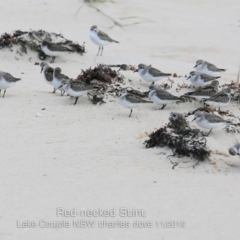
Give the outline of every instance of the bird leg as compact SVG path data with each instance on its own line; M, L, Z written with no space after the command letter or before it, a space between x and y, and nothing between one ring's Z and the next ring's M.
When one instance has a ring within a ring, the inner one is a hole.
M77 102L79 97L76 97L76 99L74 104L75 106Z
M61 96L63 96L65 92L66 91L61 91Z
M1 95L1 88L0 90L0 97Z
M6 88L4 91L3 97L1 98L4 98L6 92Z
M131 109L129 117L131 117L132 111L132 109Z
M103 49L103 45L102 48L101 55L102 57Z
M212 131L212 129L208 132L207 136L209 136L209 135Z
M161 109L163 109L168 105L165 104L164 103Z
M98 56L101 48L100 45L98 51L97 56Z
M50 63L54 63L55 59L55 57L53 56L50 62Z
M51 93L55 93L57 89L54 88L53 92Z

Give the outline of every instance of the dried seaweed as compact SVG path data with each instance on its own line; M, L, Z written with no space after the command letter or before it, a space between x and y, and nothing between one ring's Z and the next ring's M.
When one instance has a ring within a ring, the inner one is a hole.
M86 83L90 84L91 81L95 80L109 84L116 83L114 82L123 83L124 81L124 76L119 74L117 71L113 70L110 68L100 64L96 67L92 69L91 67L85 70L82 70L82 74L78 75L77 79L85 82Z
M149 139L144 142L146 148L158 147L162 147L167 146L172 149L173 155L171 156L177 156L178 158L183 157L190 157L199 161L202 161L206 159L210 156L210 151L207 146L207 141L202 132L198 129L191 129L188 124L183 114L177 113L171 113L169 119L169 123L165 126L150 134Z
M48 39L48 41L53 41L59 44L63 45L67 47L72 51L70 52L75 52L81 55L86 52L85 50L85 46L83 45L79 45L79 44L72 41L64 38L63 34L52 33L42 30L34 31L32 30L28 32L29 31L23 31L17 30L12 33L13 34L6 33L2 34L0 38L0 49L7 48L9 48L12 52L14 47L12 46L17 45L21 47L17 49L17 53L21 55L26 54L27 54L27 50L28 48L34 51L38 52L38 56L40 60L45 60L47 56L43 53L40 46L43 39Z
M132 71L133 71L133 72L137 70L138 69L134 66L125 64L119 64L115 65L104 65L104 66L112 68L110 67L114 67L119 68L118 71L122 70L123 71L128 71L126 70Z

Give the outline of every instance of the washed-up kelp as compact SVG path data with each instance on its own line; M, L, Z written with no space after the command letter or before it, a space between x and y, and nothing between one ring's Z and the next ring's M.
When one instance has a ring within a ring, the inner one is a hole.
M82 70L82 74L78 75L77 79L89 84L92 80L97 80L97 81L109 84L115 83L113 82L123 83L124 79L124 76L120 75L118 71L113 70L109 67L100 64L96 67L92 69L93 68L89 68L85 70Z
M122 88L119 85L124 83L124 76L115 70L113 70L110 68L104 65L98 65L98 66L84 70L78 75L77 80L78 81L82 81L86 83L87 84L93 85L96 89L96 91L94 91L88 94L89 100L94 104L100 103L101 104L106 102L103 100L109 88L113 91L118 92L118 88Z
M38 55L41 60L45 60L46 59L46 55L42 52L41 47L40 47L43 40L46 39L49 41L52 41L65 46L72 50L71 51L71 52L75 52L82 55L85 51L85 46L83 45L79 45L79 44L72 41L64 38L65 37L61 34L51 33L43 30L33 31L23 31L17 30L12 33L13 34L6 33L2 34L0 38L0 49L7 48L9 48L12 52L13 50L13 46L16 45L21 47L17 49L17 53L21 55L26 54L27 54L27 50L28 48L32 50L38 52Z
M202 161L206 159L210 156L210 151L207 145L207 140L202 132L198 129L191 129L188 124L183 114L173 112L170 113L169 122L166 126L162 127L149 135L149 139L144 142L146 148L159 147L163 147L167 146L172 149L173 155L171 156L184 157L190 157L199 161Z

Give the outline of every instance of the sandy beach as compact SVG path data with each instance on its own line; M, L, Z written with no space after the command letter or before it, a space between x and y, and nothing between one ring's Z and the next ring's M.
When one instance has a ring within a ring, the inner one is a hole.
M210 159L193 168L195 161L188 158L166 158L173 153L167 148L158 148L146 149L143 143L149 134L168 122L169 113L173 111L184 113L202 106L199 102L180 104L173 104L160 111L155 104L147 104L138 109L134 109L132 117L128 117L130 111L118 104L116 98L111 102L107 99L106 104L94 105L83 95L74 107L72 98L52 93L53 88L45 83L36 62L41 62L36 53L29 50L27 55L20 56L14 47L13 53L6 49L0 49L1 70L21 79L14 87L7 90L5 98L0 98L1 132L0 144L1 148L0 187L0 240L32 240L99 239L103 240L144 239L173 240L178 239L224 239L239 240L240 196L239 182L240 160L237 156L230 156L227 149L240 139L239 134L227 133L223 130L216 130L208 139L208 145L212 152ZM239 32L239 14L240 2L236 0L211 1L201 0L192 1L182 0L152 0L148 1L136 0L107 2L94 5L123 25L141 21L142 23L130 26L109 28L113 26L113 22L81 1L73 0L66 1L62 0L9 0L0 2L1 13L0 20L0 33L9 32L19 29L25 31L43 29L50 32L62 33L65 37L81 44L85 43L86 53L82 56L75 53L67 53L57 58L52 67L60 67L65 75L75 78L80 74L81 70L101 64L130 64L136 66L140 63L150 64L164 72L176 73L180 76L188 75L193 69L196 60L203 59L226 69L220 80L220 84L236 81L240 63ZM99 47L89 40L89 30L92 25L96 25L121 43L105 46L103 56L96 56ZM127 71L122 73L127 80L131 79L135 88L143 91L148 89L149 83L140 80L139 74ZM188 90L175 91L177 84L188 83L185 77L173 78L175 86L169 91L179 96ZM58 215L58 208L80 212L89 210L88 216L72 215L66 210L63 215ZM239 115L239 106L235 101L228 106L229 111ZM93 226L78 226L76 222L82 220L95 221ZM170 160L180 164L173 170ZM107 211L115 210L115 216L107 216ZM92 209L96 211L96 216L91 215ZM103 214L97 215L102 210L107 210ZM193 127L197 127L196 123L189 123Z

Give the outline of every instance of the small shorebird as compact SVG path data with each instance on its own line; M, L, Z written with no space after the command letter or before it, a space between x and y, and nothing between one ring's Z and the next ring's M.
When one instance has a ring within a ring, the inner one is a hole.
M53 76L54 69L47 64L48 63L42 62L41 62L40 66L41 68L41 72L39 73L42 73L43 77L46 82L47 83L52 86ZM56 89L54 87L53 93L55 93Z
M164 73L159 70L152 67L151 66L151 65L148 66L144 64L140 64L139 63L138 68L135 72L139 72L140 75L145 81L154 83L156 81L162 80L162 79L170 76L173 74L168 73Z
M211 84L212 82L213 81L221 77L219 76L212 76L205 74L193 71L191 71L188 78L186 79L190 79L190 82L195 86L199 87L203 87Z
M194 118L191 122L196 121L197 125L202 128L209 129L211 129L210 130L207 135L208 137L212 130L212 129L219 128L226 126L233 123L230 121L224 120L224 119L216 115L210 113L198 111L198 112L195 113Z
M105 33L97 28L95 25L90 28L90 38L95 44L99 46L98 52L97 55L99 55L100 51L102 56L103 51L103 46L108 45L111 43L116 42L114 43L119 43L119 42L114 40L111 38ZM101 50L102 48L102 52Z
M63 88L64 91L68 94L73 97L75 97L75 100L74 104L75 106L77 102L79 97L85 94L86 94L91 91L95 88L81 81L74 80L70 79L65 79L62 81L62 85L58 88Z
M6 88L7 89L11 87L14 86L17 81L21 80L21 78L16 78L11 75L11 74L4 72L0 71L0 92L1 94L1 90L4 89L4 92L2 97L4 98L6 92Z
M65 52L69 52L73 51L65 46L61 45L61 43L58 43L50 42L45 39L42 41L41 48L42 50L47 56L51 56L52 58L50 63L54 63L56 56L60 56L61 55Z
M132 108L136 108L141 106L144 103L152 103L152 101L148 101L144 100L140 97L136 95L125 92L123 92L119 94L118 99L119 102L123 107L131 109L129 117L131 117L132 112Z
M236 144L229 148L229 153L232 155L236 155L240 156L240 143L236 143Z
M183 95L182 97L192 97L196 99L206 99L210 98L210 97L215 95L218 91L218 87L219 83L217 80L214 80L210 85L204 86L206 87L196 89L196 91L192 92L188 92Z
M55 90L55 92L54 90L55 93L58 88L61 92L61 96L63 96L65 91L64 90L62 87L59 87L62 85L62 81L65 80L69 80L69 77L61 73L61 68L58 67L54 69L53 78L52 85L54 86Z
M221 72L226 71L226 69L217 68L216 66L206 61L202 60L197 60L195 67L197 72L204 73L209 75L216 76L217 73L218 75L220 71Z
M206 100L205 101L206 104L213 106L218 107L220 111L221 106L222 107L223 107L227 106L230 103L231 99L231 89L227 88L228 89L223 89L223 90L219 92L215 95Z
M152 84L149 88L150 90L149 95L148 95L151 100L155 103L160 104L162 104L162 108L160 109L164 109L167 105L167 104L176 102L180 101L184 101L180 98L175 96L164 90L159 87L157 87L153 85Z

